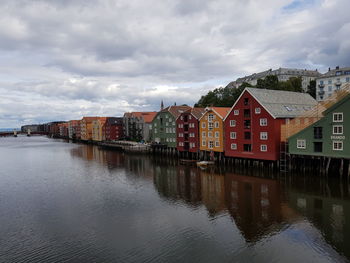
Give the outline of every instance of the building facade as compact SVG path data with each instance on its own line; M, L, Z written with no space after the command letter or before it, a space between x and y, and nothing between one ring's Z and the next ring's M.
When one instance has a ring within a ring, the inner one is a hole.
M317 101L322 101L328 98L333 95L334 92L341 89L342 88L344 84L350 83L350 67L339 68L339 66L335 67L337 68L331 70L330 67L328 72L317 78L316 83L316 97Z
M162 144L168 147L172 148L176 148L177 144L176 137L176 120L179 115L184 112L192 108L188 106L170 106L157 113L152 122L151 131L151 140L155 143Z
M231 108L226 107L207 107L202 115L199 120L199 127L200 147L200 151L217 152L224 152L224 124L223 120Z
M295 155L304 155L319 156L350 159L350 142L348 137L350 134L350 95L348 95L323 112L323 117L319 120L288 139L289 145L289 153Z
M255 159L275 161L279 159L281 140L281 125L285 123L287 119L293 118L302 114L317 104L317 103L309 94L285 91L250 88L246 88L231 109L225 120L225 156L231 157Z
M126 139L136 141L149 141L150 139L150 127L153 120L157 113L158 112L128 112L130 113L125 113L123 118L124 126L124 131Z
M92 121L92 140L97 142L101 142L103 139L103 126L104 126L107 119L107 117L100 117Z
M199 150L199 119L203 114L206 110L203 108L192 108L180 114L176 120L176 125L177 147L178 151L182 152L186 152L197 153Z
M78 127L80 131L80 120L71 120L69 121L68 122L68 135L69 139L76 139L77 137L77 129Z
M287 68L280 68L275 70L270 69L262 72L252 74L252 75L247 76L239 78L236 80L228 84L228 86L234 88L238 88L241 84L246 83L248 83L254 86L257 84L258 79L263 79L267 76L271 76L272 75L277 76L278 80L281 81L286 81L290 79L292 77L301 77L302 79L302 89L306 92L309 84L311 80L314 80L322 75L316 70L297 69Z
M92 140L92 123L93 121L98 119L98 117L83 117L81 121L81 132L80 130L81 136L81 140L85 141L89 141Z
M102 129L103 139L105 141L112 141L124 139L124 129L123 118L121 117L108 117Z

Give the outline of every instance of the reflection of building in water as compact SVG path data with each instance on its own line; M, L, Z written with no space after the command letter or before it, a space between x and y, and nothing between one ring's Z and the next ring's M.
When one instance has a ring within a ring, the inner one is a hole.
M324 196L313 193L302 192L294 189L287 191L290 206L304 215L321 231L327 242L337 249L342 252L348 257L350 257L350 200L345 200L340 198L336 198L328 196Z
M287 208L282 208L280 187L278 181L274 180L231 174L226 174L225 179L226 203L229 211L238 227L247 241L254 241L269 233L280 229L283 215L290 211L282 211Z
M225 176L203 172L201 172L201 183L202 201L205 205L211 215L215 216L214 215L221 212L225 210Z
M167 198L179 200L183 200L188 203L195 205L201 200L200 176L196 167L182 166L168 166L154 165L154 183L159 193L163 196Z

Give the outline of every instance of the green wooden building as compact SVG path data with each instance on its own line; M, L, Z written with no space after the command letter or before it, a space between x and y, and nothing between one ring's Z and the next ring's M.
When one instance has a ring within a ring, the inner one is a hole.
M151 131L151 138L152 142L158 143L166 146L172 148L176 148L177 144L176 139L176 120L179 115L183 112L191 108L192 107L186 106L170 106L158 112L152 122Z
M332 106L323 112L323 117L319 120L306 128L288 138L289 149L289 153L293 155L301 155L318 156L334 158L341 158L350 159L350 94L349 94L337 102Z

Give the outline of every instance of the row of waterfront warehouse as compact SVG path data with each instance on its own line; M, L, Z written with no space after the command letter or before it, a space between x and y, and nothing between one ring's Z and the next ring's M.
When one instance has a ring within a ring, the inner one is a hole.
M84 117L80 120L73 120L66 122L56 122L49 124L49 133L53 136L92 142L127 140L148 143L155 148L194 158L209 156L219 158L230 157L248 159L276 161L285 158L285 154L319 156L350 159L350 143L346 140L350 130L350 85L345 85L343 89L335 92L328 100L318 102L307 93L251 88L246 88L232 107L213 107L199 108L187 106L172 106L164 107L162 102L160 112L126 112L123 117Z

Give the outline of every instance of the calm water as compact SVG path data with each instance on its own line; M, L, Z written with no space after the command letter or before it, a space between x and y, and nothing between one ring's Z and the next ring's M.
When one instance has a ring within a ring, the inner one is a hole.
M348 184L333 180L326 181L304 176L276 177L260 172L251 177L252 171L226 171L222 170L202 171L195 167L178 165L174 159L156 159L146 156L126 155L116 152L102 150L96 147L49 139L44 137L0 138L0 262L344 262L350 258L350 202Z

